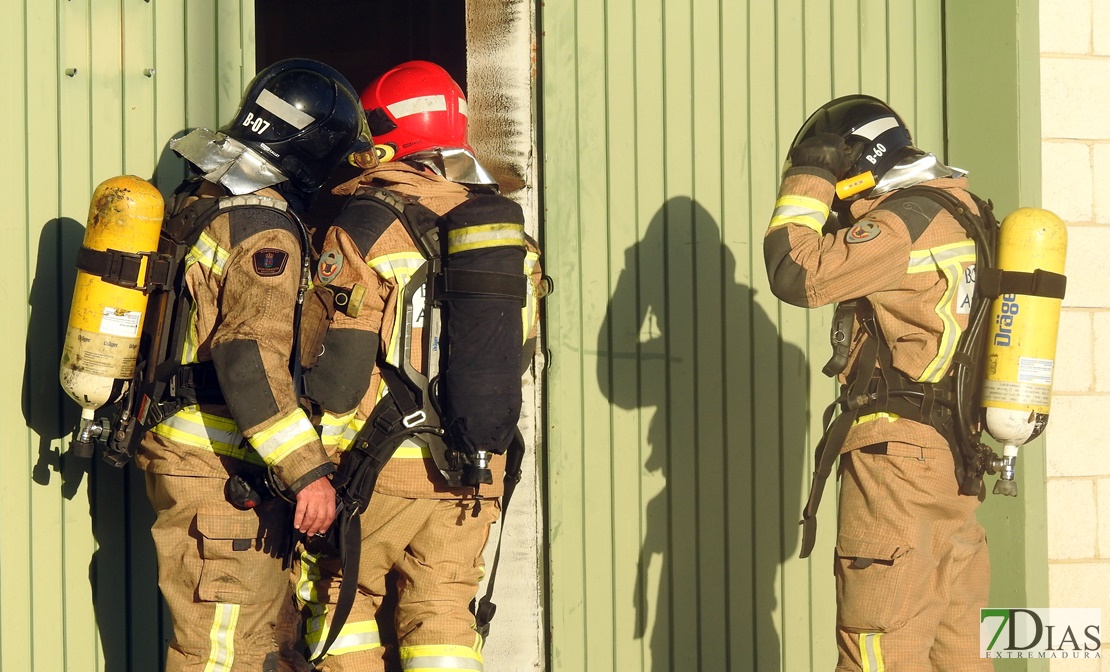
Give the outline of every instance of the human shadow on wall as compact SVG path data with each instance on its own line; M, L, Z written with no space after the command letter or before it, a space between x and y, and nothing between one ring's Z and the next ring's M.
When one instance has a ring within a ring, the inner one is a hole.
M780 670L782 644L774 621L779 565L797 552L808 416L806 387L807 365L801 349L781 342L776 327L753 299L755 290L736 282L736 259L712 216L694 200L681 196L667 201L652 219L642 240L629 249L599 335L599 382L605 396L620 409L654 409L643 446L614 445L614 450L639 449L644 471L661 473L667 484L646 505L642 548L636 577L634 638L649 638L652 670ZM651 616L654 622L650 636L646 630Z

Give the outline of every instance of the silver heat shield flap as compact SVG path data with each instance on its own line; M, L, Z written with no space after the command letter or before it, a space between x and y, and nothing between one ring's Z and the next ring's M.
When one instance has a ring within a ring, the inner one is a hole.
M235 195L244 195L288 180L282 172L250 148L222 133L199 127L183 137L169 141L170 148L197 167L208 181L222 185Z
M459 148L452 148L418 152L405 157L404 160L418 162L428 167L442 177L456 183L478 185L497 185L497 181L483 168L470 150Z
M933 154L922 152L903 160L887 171L872 190L867 194L868 198L880 195L896 189L904 188L930 180L942 178L959 178L968 175L967 171L947 166L940 162Z

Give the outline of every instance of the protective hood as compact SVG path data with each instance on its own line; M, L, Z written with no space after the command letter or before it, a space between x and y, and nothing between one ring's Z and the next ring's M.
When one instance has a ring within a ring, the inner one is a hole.
M490 185L497 186L497 181L483 168L470 150L463 148L446 148L419 152L405 156L403 160L416 162L426 166L439 175L453 182L472 185Z
M945 178L959 178L967 175L967 171L947 166L940 162L933 154L919 151L901 161L887 171L872 190L866 196L870 198L898 189L904 188L934 179Z
M287 177L276 167L250 148L221 132L216 132L203 128L198 128L183 137L169 141L170 148L199 169L207 181L224 186L234 195L243 195L286 181Z

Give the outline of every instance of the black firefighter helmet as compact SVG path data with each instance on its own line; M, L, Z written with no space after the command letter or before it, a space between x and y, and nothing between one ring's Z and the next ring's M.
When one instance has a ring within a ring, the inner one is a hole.
M373 144L357 93L343 75L326 64L310 59L297 58L280 61L263 69L251 81L233 118L221 131L251 148L283 172L293 189L311 195L325 182L343 159L350 153L367 149Z
M861 94L854 94L834 99L816 110L801 127L791 145L791 150L807 139L818 134L829 133L843 137L847 150L850 169L838 185L837 194L841 201L867 195L888 171L904 159L920 152L914 145L909 130L899 115L886 103L874 97ZM791 166L788 158L783 172Z

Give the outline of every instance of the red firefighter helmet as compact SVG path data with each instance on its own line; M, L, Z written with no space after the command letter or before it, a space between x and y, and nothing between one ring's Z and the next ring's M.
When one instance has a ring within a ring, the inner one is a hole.
M419 152L440 149L463 149L474 152L467 141L467 121L468 109L464 93L459 86L443 68L431 62L415 60L396 66L379 77L364 89L361 96L380 161L394 160Z

